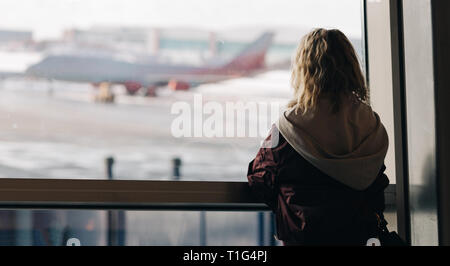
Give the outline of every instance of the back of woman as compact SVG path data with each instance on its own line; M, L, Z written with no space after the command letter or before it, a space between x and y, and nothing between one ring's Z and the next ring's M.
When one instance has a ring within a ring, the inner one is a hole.
M287 245L364 245L369 238L376 236L379 219L383 217L384 203L384 191L389 182L384 173L384 160L388 147L388 139L386 131L378 116L369 106L367 87L355 52L351 44L344 34L337 30L317 29L306 35L302 40L293 59L292 82L294 96L287 109L273 127L263 146L272 148L261 148L256 157L249 165L248 174L249 185L257 196L269 205L276 215L277 229L277 237Z

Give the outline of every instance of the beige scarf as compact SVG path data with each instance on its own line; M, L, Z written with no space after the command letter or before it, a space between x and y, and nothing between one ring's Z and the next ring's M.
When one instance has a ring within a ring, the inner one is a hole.
M353 100L349 97L343 97L341 103L339 112L332 114L331 109L331 102L326 98L319 99L317 107L303 115L300 109L296 114L295 108L288 109L281 117L276 125L280 132L287 141L300 155L317 168L334 179L356 190L366 190L376 178L384 162L388 147L388 138L387 133L377 113L373 112L370 106Z

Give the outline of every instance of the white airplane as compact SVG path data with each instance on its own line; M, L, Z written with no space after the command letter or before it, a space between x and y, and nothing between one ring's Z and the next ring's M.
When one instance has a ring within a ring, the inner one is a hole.
M80 82L87 82L96 84L104 82L115 84L123 84L129 93L133 94L142 87L153 87L162 86L172 81L180 82L185 84L186 88L203 83L214 82L240 76L248 75L256 71L264 69L265 65L265 56L273 40L274 34L270 32L266 32L254 41L248 45L236 56L227 62L220 64L208 64L201 66L162 63L155 61L146 62L142 63L138 62L131 62L126 60L103 55L80 55L72 54L50 55L46 57L41 61L29 67L25 73L28 76L50 79Z

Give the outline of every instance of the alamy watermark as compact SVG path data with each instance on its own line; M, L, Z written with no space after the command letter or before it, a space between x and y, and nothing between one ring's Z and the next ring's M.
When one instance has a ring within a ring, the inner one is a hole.
M283 107L281 103L277 102L257 102L253 101L247 102L240 101L234 102L229 101L225 102L208 101L204 102L201 94L194 94L193 102L180 101L173 103L170 114L178 116L172 121L171 128L171 135L177 138L185 137L190 138L260 138L264 140L273 126L274 122L279 118ZM278 146L278 130L271 130L271 141L266 141L261 144L267 148L272 148Z

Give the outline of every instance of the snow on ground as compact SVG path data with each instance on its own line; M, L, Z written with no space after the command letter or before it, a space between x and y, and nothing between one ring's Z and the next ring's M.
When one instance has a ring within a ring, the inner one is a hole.
M245 181L247 164L257 152L259 139L255 138L173 138L170 129L172 121L176 116L170 113L172 104L178 101L182 101L192 104L194 94L201 94L204 101L232 102L241 101L285 102L290 93L288 83L290 74L286 71L272 71L252 77L245 77L212 84L205 84L186 92L171 92L163 89L158 97L152 98L128 96L121 92L117 97L117 103L112 105L98 104L92 102L93 89L91 85L56 81L26 80L16 78L0 81L0 177L98 178L104 178L104 168L103 161L106 156L116 156L115 174L117 178L128 179L169 179L171 174L171 158L181 157L183 161L182 172L184 180L226 180Z

